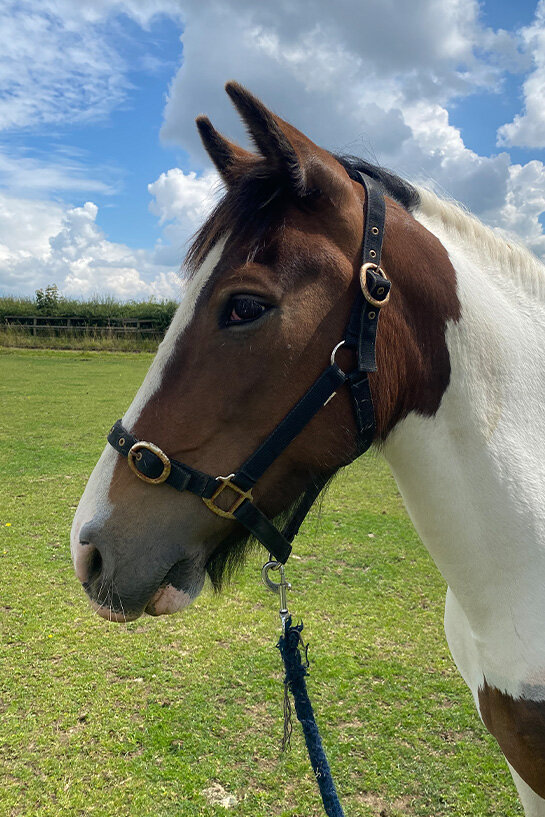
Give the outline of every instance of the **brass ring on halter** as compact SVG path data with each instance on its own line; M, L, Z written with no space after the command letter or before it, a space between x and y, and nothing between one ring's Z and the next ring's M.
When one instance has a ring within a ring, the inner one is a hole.
M137 477L145 482L153 484L159 484L165 481L169 476L171 469L170 459L159 447L152 443L144 441L137 441L130 449L127 456L130 469L135 473ZM141 450L147 450L154 454L161 462L163 466L163 472L157 477L150 477L138 470L136 466L135 462L141 458L138 455Z
M389 290L383 300L379 300L375 298L370 294L367 283L367 271L372 269L388 282L388 279L384 271L380 266L373 262L368 262L363 264L360 270L360 283L363 294L368 303L377 308L381 308L387 304L390 298L390 292Z

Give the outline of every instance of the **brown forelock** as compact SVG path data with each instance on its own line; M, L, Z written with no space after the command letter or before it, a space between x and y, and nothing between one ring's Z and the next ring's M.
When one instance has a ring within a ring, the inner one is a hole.
M235 82L228 82L226 89L242 117L260 153L254 154L240 148L217 132L206 117L198 117L197 124L205 147L226 182L225 195L195 237L185 261L190 272L194 272L215 244L225 235L235 236L239 247L245 246L246 261L270 239L270 232L283 224L286 210L291 204L303 211L318 200L322 203L315 211L328 210L330 219L334 214L341 225L347 201L352 199L351 184L345 169L332 154L316 145L303 133L271 112L245 88Z
M265 160L258 160L243 175L233 178L220 201L195 235L186 256L185 265L190 277L194 275L212 249L223 237L228 236L241 247L245 247L245 259L250 260L257 251L272 240L275 230L280 226L289 197L281 185L279 177L271 172Z
M522 698L514 698L491 685L485 679L484 684L478 691L479 705L482 718L489 732L494 736L508 761L521 777L540 797L545 798L545 700L534 701Z

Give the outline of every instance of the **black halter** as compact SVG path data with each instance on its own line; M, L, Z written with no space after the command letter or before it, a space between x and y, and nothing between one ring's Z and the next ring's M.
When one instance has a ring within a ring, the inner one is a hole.
M282 533L253 503L252 488L267 469L343 384L347 383L351 393L358 432L357 457L371 446L375 432L375 419L368 377L369 372L376 371L375 344L380 308L387 303L391 286L380 266L385 217L385 203L381 187L376 181L360 173L360 180L366 191L366 206L360 279L361 287L351 312L344 338L333 350L330 364L299 401L266 439L235 473L225 477L215 477L172 459L152 443L138 440L123 427L121 420L117 421L108 434L108 442L121 454L127 457L129 466L140 479L155 484L165 482L179 491L189 491L201 497L209 509L221 517L237 520L257 539L261 542L278 562L284 564L290 555L292 542L310 508L330 476L318 477L303 495ZM335 353L343 345L356 350L357 367L347 374L335 363ZM218 496L227 489L236 494L230 507L227 511L217 505Z

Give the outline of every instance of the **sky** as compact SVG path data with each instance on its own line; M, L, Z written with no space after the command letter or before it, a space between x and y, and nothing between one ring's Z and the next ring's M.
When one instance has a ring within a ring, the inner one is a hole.
M33 295L36 289L55 283L64 296L78 298L112 295L118 299L179 298L187 243L221 192L219 181L200 143L193 119L205 112L217 128L247 147L246 135L222 87L229 78L243 83L276 112L325 148L359 155L463 203L485 222L524 243L545 261L545 0L410 0L192 0L0 0L0 295Z

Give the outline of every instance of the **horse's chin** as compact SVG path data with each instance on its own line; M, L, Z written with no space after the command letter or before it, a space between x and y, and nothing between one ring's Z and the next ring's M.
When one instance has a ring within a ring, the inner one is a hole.
M177 589L172 584L168 584L159 588L145 608L146 613L153 616L169 615L181 611L191 604L193 599L187 592Z

